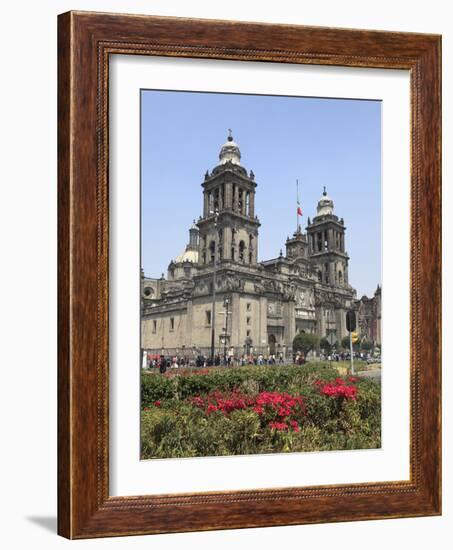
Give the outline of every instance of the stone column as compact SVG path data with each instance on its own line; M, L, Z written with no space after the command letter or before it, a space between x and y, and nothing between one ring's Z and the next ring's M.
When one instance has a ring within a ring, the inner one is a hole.
M261 348L267 345L267 297L260 297L259 302L259 330L258 336L259 342L256 344Z
M344 309L340 308L335 310L336 320L336 335L339 342L340 342L343 337L347 336L346 323L346 313Z
M235 349L237 353L239 347L242 349L243 342L240 342L240 321L241 323L240 314L240 303L239 294L235 291L232 295L230 326L231 328L231 344Z
M257 264L258 260L258 235L256 235L253 240L254 251L253 252L253 258L254 264Z
M238 190L238 186L236 185L234 189L233 206L233 210L237 211L238 209L238 196L239 198Z
M233 200L232 197L232 184L230 181L226 181L225 186L225 197L224 206L227 208L231 209Z
M331 286L336 284L335 278L336 272L336 263L335 261L331 261L330 263L329 261L329 276Z
M192 341L193 316L193 304L192 300L187 301L186 323L184 332L186 336L183 338L183 342L187 351L189 351L192 345L196 343Z
M207 217L209 208L208 199L208 194L206 190L204 193L204 202L203 213L203 217Z
M232 232L231 227L225 227L223 230L223 253L224 259L229 260L231 260L231 250L232 236Z
M316 307L315 313L317 324L317 335L321 338L325 336L326 329L324 313L322 307L318 306L319 307Z
M249 214L250 218L254 219L255 215L255 192L251 190L250 195Z
M293 301L283 302L282 308L283 310L284 337L283 343L288 347L292 347L293 340L295 336L296 329L295 314L295 302Z

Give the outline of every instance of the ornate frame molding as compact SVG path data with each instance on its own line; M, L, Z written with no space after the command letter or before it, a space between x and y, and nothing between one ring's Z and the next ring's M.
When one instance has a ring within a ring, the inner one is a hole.
M59 188L59 354L58 391L59 403L58 532L67 538L77 538L340 521L432 515L441 514L440 440L441 268L441 227L440 37L431 35L157 17L71 12L59 16L58 184ZM410 481L149 496L109 497L108 482L108 110L109 58L110 54L187 57L329 65L409 70L411 75L411 375L411 424Z

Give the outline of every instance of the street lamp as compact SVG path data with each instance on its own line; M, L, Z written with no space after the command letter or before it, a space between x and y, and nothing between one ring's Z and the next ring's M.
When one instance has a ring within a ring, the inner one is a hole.
M223 337L224 351L223 355L224 359L224 363L226 366L227 362L226 355L227 355L226 351L227 343L228 335L227 337L228 331L228 324L229 306L229 299L225 297L224 302L224 308L225 310L223 314L225 315L225 319L223 333Z

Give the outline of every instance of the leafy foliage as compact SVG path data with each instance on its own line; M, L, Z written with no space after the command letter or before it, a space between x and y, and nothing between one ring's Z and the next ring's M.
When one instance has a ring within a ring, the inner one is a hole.
M298 333L295 337L293 341L293 348L294 352L301 351L306 355L310 351L318 347L319 345L319 338L317 335L308 333Z
M332 347L328 340L324 337L323 339L322 337L319 344L321 349L328 353L330 352Z
M349 350L350 348L350 337L348 336L346 336L341 339L341 347L344 349Z
M313 364L301 366L249 367L211 369L197 373L181 371L176 375L142 374L141 456L147 458L213 456L283 452L376 448L380 447L380 409L381 403L380 384L366 378L339 377L336 370L325 364Z

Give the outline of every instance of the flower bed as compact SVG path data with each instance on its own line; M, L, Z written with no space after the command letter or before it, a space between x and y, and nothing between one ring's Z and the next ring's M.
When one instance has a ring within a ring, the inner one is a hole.
M374 381L352 377L339 377L336 370L321 365L311 367L243 367L227 369L214 369L208 372L166 376L156 375L144 375L142 387L142 458L196 456L370 448L378 448L380 444L380 385Z

